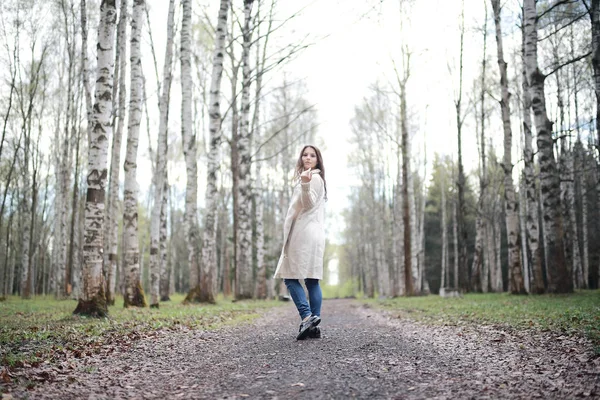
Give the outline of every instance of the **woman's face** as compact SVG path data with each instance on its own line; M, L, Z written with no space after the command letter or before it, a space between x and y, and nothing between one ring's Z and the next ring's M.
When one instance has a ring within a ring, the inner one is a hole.
M306 147L308 148L305 148L302 154L302 162L304 170L306 170L309 168L313 169L316 168L317 164L318 161L317 156L315 149L311 147Z

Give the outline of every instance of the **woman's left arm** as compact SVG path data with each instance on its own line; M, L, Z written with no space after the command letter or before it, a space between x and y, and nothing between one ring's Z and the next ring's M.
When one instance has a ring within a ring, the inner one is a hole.
M308 210L312 208L321 200L324 195L324 183L322 179L318 174L314 174L309 182L301 182L301 201L303 210Z

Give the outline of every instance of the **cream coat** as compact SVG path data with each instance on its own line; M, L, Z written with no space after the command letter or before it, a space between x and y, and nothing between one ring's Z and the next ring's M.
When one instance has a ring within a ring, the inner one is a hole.
M307 278L322 279L323 273L323 260L325 245L324 221L325 215L324 182L319 174L320 170L313 170L312 178L310 182L299 184L295 187L284 225L284 244L274 277L288 279L303 279Z

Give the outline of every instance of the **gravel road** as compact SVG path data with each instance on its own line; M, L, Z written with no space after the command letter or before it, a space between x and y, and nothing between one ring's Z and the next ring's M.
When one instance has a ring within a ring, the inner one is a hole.
M373 309L353 300L326 300L323 305L322 339L295 340L299 319L292 304L274 309L250 323L207 332L192 331L163 334L139 340L130 349L81 359L62 374L37 385L32 390L11 392L13 398L58 399L244 399L348 399L532 399L600 398L600 360L586 340L549 333L508 330L499 327L465 326L430 326L397 318L392 314Z

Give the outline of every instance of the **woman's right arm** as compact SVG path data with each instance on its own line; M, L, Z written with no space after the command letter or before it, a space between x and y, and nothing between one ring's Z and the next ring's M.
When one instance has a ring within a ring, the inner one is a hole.
M321 200L324 195L324 184L322 178L318 174L314 174L309 182L304 183L303 181L301 184L301 201L303 210L307 210L311 209Z

